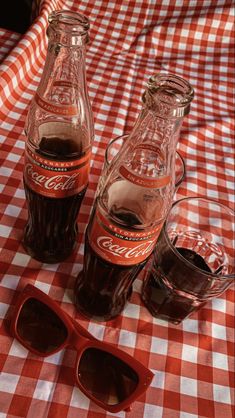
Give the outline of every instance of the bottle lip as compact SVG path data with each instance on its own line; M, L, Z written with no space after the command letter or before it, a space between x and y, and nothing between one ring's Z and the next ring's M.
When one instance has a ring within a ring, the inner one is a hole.
M178 117L182 117L189 113L190 108L190 104L194 97L194 91L192 87L188 81L181 77L177 75L170 73L159 73L161 74L152 75L149 79L147 85L147 89L143 96L143 102L146 103L151 107L158 107L159 103L163 106L158 110L161 112L165 112L165 116Z
M50 14L48 18L48 21L52 27L54 24L58 24L62 26L61 28L64 32L68 32L72 35L86 35L88 30L89 30L90 25L89 20L86 16L80 13L74 12L70 10L55 10Z

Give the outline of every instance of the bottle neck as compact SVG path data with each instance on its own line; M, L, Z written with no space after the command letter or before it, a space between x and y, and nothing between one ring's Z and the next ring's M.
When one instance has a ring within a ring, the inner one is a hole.
M64 95L65 104L72 104L75 98L73 100L73 90L82 90L86 87L85 79L86 81L85 64L85 50L84 46L76 47L68 47L49 41L48 50L43 73L38 89L38 94L42 97L48 100L56 100L56 97L61 95L62 90L67 89L67 99L68 103L66 103L66 95Z
M124 165L127 170L142 182L142 178L152 181L153 189L160 187L159 194L164 193L164 200L163 211L159 218L163 219L165 215L165 211L172 199L174 191L175 179L175 165L176 147L183 118L173 118L165 119L148 107L144 106L137 120L133 129L118 155L116 162L116 171L112 174L111 170L106 179L100 192L101 199L104 191L105 195L107 185L112 182L111 177L117 175L114 173L120 173L120 167ZM148 188L148 197L153 193ZM122 170L121 174L126 178ZM156 197L150 199L155 200Z
M158 147L163 150L172 153L174 153L177 145L178 140L181 127L182 126L183 118L165 118L150 108L144 106L136 122L132 132L130 141L134 144L138 144L139 140L143 144L152 144L155 148Z
M48 50L44 70L38 90L38 94L45 99L63 105L72 104L76 102L76 91L85 92L86 96L85 61L85 46L89 39L89 22L87 18L81 14L66 10L52 12L48 19L49 23L47 30L48 40L49 38Z

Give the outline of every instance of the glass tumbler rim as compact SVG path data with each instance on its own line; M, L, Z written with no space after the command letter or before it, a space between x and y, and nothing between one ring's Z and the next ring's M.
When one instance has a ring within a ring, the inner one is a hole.
M105 163L109 165L111 163L108 160L108 150L109 150L111 145L116 141L122 138L128 137L129 135L129 133L125 133L121 135L119 135L117 136L112 139L107 145L106 150L105 148L105 153L104 157Z
M185 201L190 200L199 200L214 204L220 207L226 211L230 213L230 215L234 217L235 213L232 209L225 205L214 199L205 197L197 196L188 196L181 199L176 200L172 205L168 213L165 221L163 225L162 232L163 233L167 243L172 251L178 259L182 261L189 267L194 270L198 271L202 275L213 278L228 279L228 278L235 279L235 273L225 275L225 274L221 275L211 272L207 272L200 268L196 266L180 254L174 246L169 238L168 234L166 230L166 227L168 219L173 208L177 205Z

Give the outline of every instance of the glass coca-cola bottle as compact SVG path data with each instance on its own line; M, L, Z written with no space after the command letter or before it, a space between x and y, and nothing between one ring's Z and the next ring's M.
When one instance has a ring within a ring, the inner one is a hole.
M171 205L175 186L175 159L177 142L183 118L189 111L191 101L193 97L193 90L187 81L175 75L158 75L150 78L145 92L143 96L143 108L130 135L117 155L106 170L100 180L92 214L86 232L84 262L83 270L78 276L75 287L75 304L80 312L97 320L109 320L121 313L127 300L131 294L133 281L140 272L153 250L167 213Z
M38 260L50 263L62 261L71 254L76 242L77 228L77 216L87 187L90 163L91 145L93 137L93 122L91 109L87 91L85 68L85 49L88 38L89 20L81 14L63 10L53 12L49 17L49 25L47 31L49 41L46 60L40 84L29 108L26 125L26 133L27 137L25 153L24 183L28 208L28 219L24 233L23 244L29 254Z

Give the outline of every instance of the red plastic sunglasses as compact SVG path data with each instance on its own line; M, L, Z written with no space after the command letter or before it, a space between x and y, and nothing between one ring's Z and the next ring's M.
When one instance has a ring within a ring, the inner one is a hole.
M59 305L48 296L34 286L28 284L24 289L18 299L14 310L11 325L11 332L27 349L37 355L45 357L51 355L68 346L74 347L77 352L76 366L74 370L77 385L84 394L102 408L111 412L116 412L129 409L130 405L142 394L146 391L154 376L152 372L134 358L112 345L98 340L82 327L59 307Z

